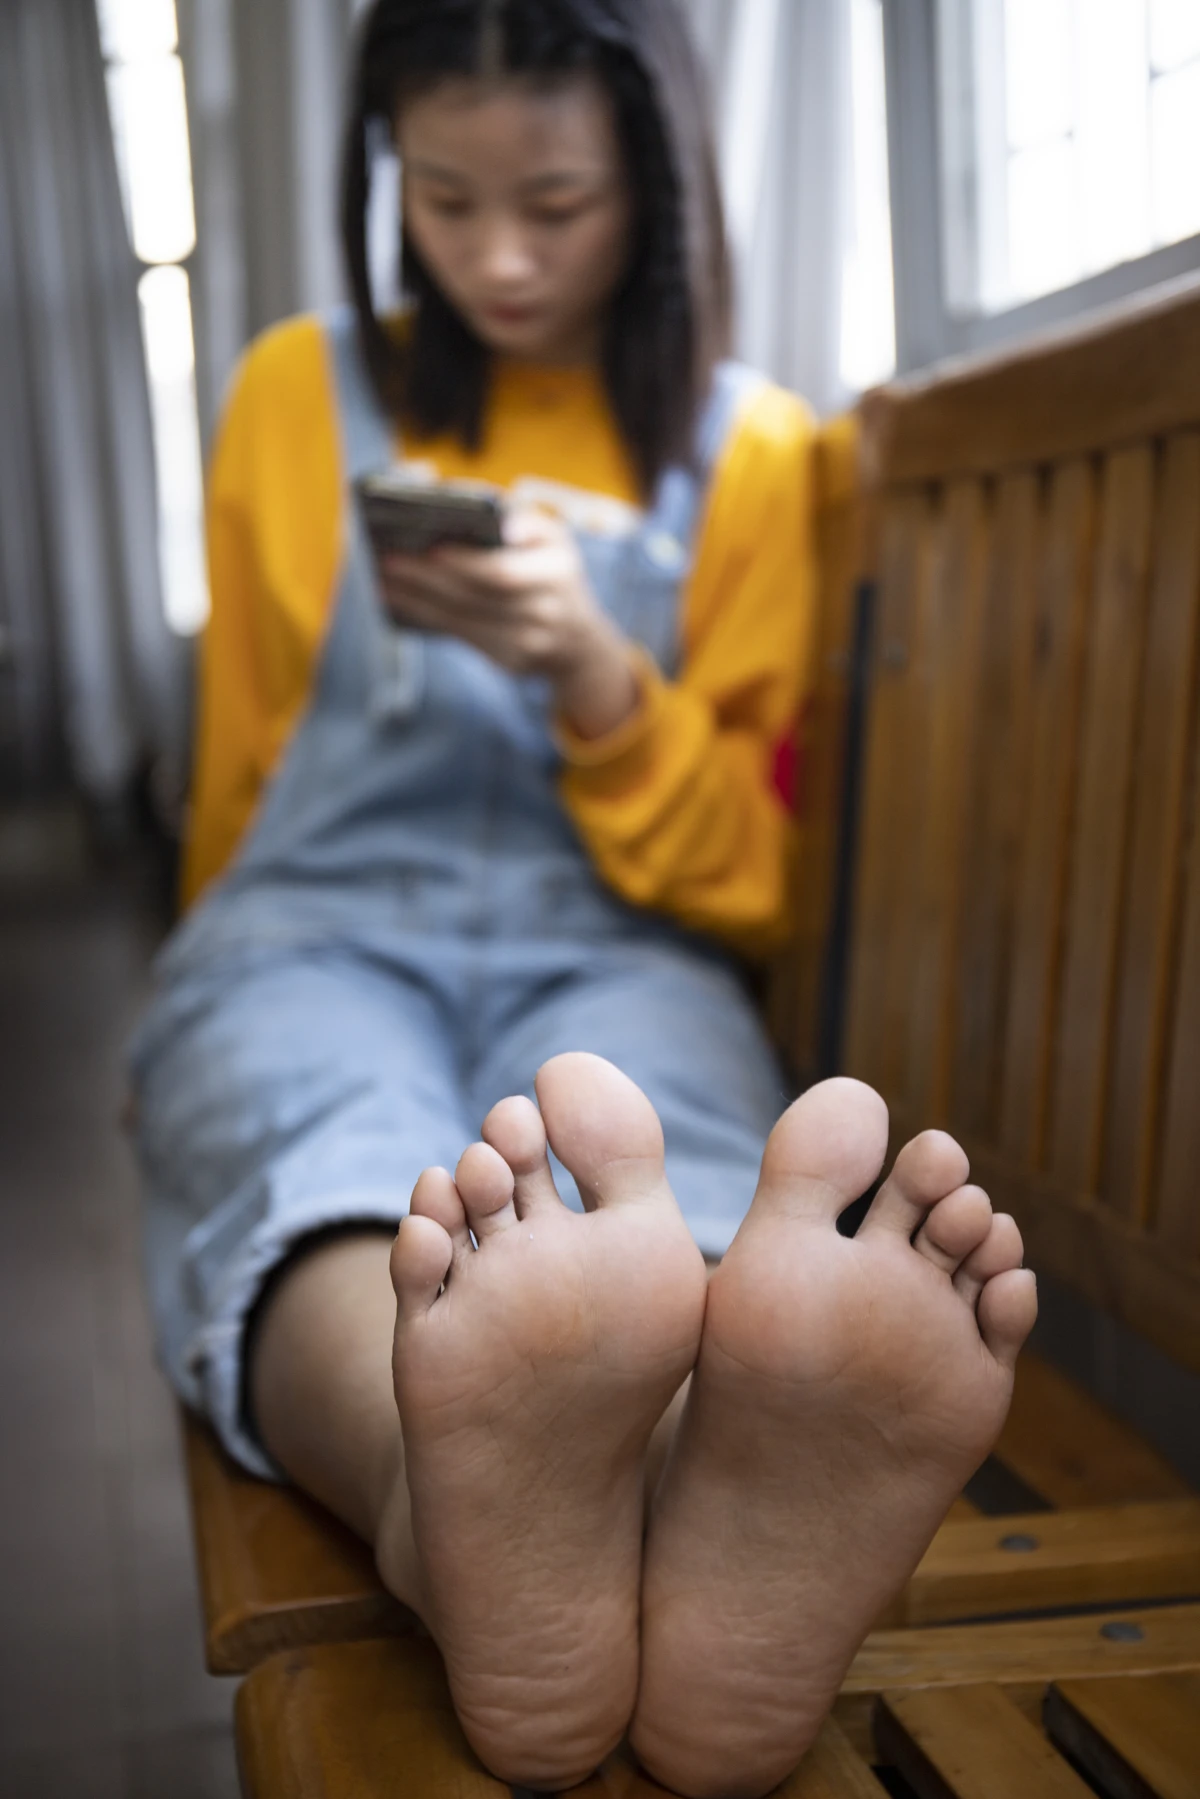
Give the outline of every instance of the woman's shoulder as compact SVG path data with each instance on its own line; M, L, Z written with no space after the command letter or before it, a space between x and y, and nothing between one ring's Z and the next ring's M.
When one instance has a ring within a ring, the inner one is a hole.
M742 365L726 365L736 369L741 392L731 434L743 449L768 457L789 457L811 445L817 431L816 415L803 397L783 387L758 371Z
M313 313L290 317L269 327L257 335L243 351L233 372L226 409L236 406L263 406L293 411L297 404L310 404L315 395L328 404L329 392L326 335L323 319Z

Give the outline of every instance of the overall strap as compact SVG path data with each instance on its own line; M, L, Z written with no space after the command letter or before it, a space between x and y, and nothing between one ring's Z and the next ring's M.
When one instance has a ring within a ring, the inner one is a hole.
M647 521L646 542L651 559L662 568L682 573L692 557L696 532L712 474L746 396L764 383L764 376L745 365L727 360L716 367L709 396L698 419L690 465L672 465L661 477Z
M349 483L363 475L392 465L399 452L398 434L371 387L360 346L356 315L349 305L331 310L323 319L333 365L343 452L349 549L347 604L339 603L339 619L345 631L353 629L350 615L358 614L358 630L365 630L370 715L378 724L408 719L419 706L424 689L427 646L421 634L396 626L386 615L378 591L374 563L357 507L349 494Z
M396 434L371 385L360 347L356 316L351 306L345 305L333 309L325 315L324 325L332 357L346 476L350 480L390 465L396 458Z

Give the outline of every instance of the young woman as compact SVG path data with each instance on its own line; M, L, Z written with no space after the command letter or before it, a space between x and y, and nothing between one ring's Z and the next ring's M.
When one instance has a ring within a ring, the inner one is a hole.
M810 619L810 419L803 405L725 357L728 282L717 194L695 69L675 0L376 0L361 39L346 158L344 229L354 308L281 326L250 349L231 394L209 478L212 619L205 641L185 920L160 960L159 992L134 1050L151 1284L162 1353L174 1382L248 1468L301 1483L374 1543L382 1576L437 1636L467 1736L502 1778L558 1788L585 1776L627 1730L653 1773L690 1793L767 1791L810 1740L860 1637L998 1428L1029 1301L1011 1222L995 1221L949 1139L918 1140L853 1252L832 1228L837 1211L875 1178L887 1134L878 1100L850 1082L817 1090L786 1115L746 1227L764 1144L787 1096L731 955L772 943L786 925L790 830L771 767L798 705ZM350 496L350 482L400 459L488 483L510 498L504 546L374 561ZM381 127L394 134L403 165L405 317L376 317L366 272L367 147ZM831 1588L847 1490L900 1508ZM905 1387L904 1333L923 1308L938 1339ZM819 1268L820 1335L803 1324ZM704 1270L738 1238L710 1288Z

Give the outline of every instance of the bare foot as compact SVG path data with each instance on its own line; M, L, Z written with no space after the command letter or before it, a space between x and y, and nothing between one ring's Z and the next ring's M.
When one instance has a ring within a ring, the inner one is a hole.
M409 1498L417 1567L397 1568L389 1584L406 1595L416 1589L420 1610L443 1652L456 1709L474 1749L498 1777L525 1786L565 1787L585 1777L622 1738L636 1699L645 1452L653 1427L696 1360L705 1303L705 1267L665 1181L661 1129L650 1103L616 1068L594 1056L571 1054L548 1062L537 1079L540 1112L525 1098L500 1102L451 1178L443 1169L422 1174L391 1258L398 1303L394 1372L407 1466L407 1492L395 1495L397 1554L410 1555L404 1523ZM569 1212L556 1193L546 1157L546 1136L585 1196L586 1215ZM386 1516L379 1565L389 1579Z
M853 1241L836 1233L835 1217L877 1177L887 1146L887 1108L871 1088L842 1078L815 1087L790 1108L769 1139L756 1200L711 1284L698 1366L652 1513L644 1576L642 1681L630 1740L650 1774L694 1799L763 1795L788 1774L809 1746L872 1620L912 1572L955 1496L991 1448L1009 1407L1014 1361L1037 1312L1033 1275L1020 1269L1021 1241L1012 1219L993 1216L986 1194L966 1182L967 1157L948 1135L929 1131L906 1146Z

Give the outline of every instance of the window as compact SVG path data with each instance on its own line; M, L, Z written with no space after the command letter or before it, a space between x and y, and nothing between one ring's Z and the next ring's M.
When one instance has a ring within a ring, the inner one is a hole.
M887 378L895 369L896 351L888 161L882 0L850 0L851 119L849 216L843 262L840 373L847 391L858 392Z
M1014 338L1200 267L1200 0L884 0L901 367L920 366L940 357Z
M975 0L977 90L988 81L997 91L975 108L979 264L975 299L981 310L994 311L1048 293L1200 231L1200 4L1195 0Z
M128 231L135 256L142 266L138 289L154 439L159 522L159 552L164 608L169 626L181 634L193 634L207 620L208 598L203 545L202 469L195 386L195 357L187 260L195 246L196 234L183 72L179 54L174 0L97 0L111 121Z

